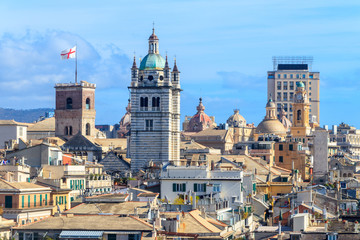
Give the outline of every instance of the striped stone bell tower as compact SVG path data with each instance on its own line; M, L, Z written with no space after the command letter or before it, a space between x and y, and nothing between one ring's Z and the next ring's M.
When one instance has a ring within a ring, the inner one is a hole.
M154 29L148 40L149 46L148 54L142 60L138 69L135 58L131 71L131 85L129 88L131 95L131 126L130 147L131 167L132 171L136 172L147 167L150 161L157 165L165 164L171 161L177 162L180 158L180 73L177 67L175 59L173 70L169 67L167 56L165 60L159 53L159 41Z

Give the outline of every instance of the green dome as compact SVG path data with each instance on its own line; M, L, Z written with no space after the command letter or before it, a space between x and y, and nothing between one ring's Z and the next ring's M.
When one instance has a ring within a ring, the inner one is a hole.
M296 86L297 84L297 87L299 87L305 88L305 86L303 82L297 82Z
M148 54L142 59L139 70L148 70L159 69L163 69L165 66L165 59L159 54Z

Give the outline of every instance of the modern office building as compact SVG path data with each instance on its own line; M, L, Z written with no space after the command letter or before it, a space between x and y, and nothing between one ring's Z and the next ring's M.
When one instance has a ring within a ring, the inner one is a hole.
M296 84L302 81L305 85L305 89L308 94L309 104L310 102L309 116L310 122L320 122L320 84L319 86L320 78L320 72L312 72L312 67L313 57L273 57L273 71L268 71L267 77L268 79L268 99L272 98L276 104L276 114L279 116L283 106L290 120L293 121L293 108L292 104L295 96Z

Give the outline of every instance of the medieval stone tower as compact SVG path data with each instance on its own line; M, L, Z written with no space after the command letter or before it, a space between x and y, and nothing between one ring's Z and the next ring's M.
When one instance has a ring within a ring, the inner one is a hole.
M146 167L150 161L157 165L169 163L167 162L172 161L177 162L180 158L180 73L176 65L176 59L172 72L168 65L167 56L165 60L159 53L159 40L154 31L149 39L149 48L148 53L142 60L138 69L135 60L131 69L131 86L129 87L131 94L131 132L130 143L131 165L132 171L137 171Z
M95 91L96 85L83 81L80 83L59 83L55 85L56 93L56 104L55 115L56 123L55 136L62 137L68 139L79 132L83 135L91 137L95 137L95 118L96 114L95 107Z

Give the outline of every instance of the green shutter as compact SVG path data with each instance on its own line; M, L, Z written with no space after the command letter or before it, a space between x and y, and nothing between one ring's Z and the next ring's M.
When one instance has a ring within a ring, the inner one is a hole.
M31 203L30 199L30 195L28 195L28 207L30 207L30 201Z
M204 185L204 192L206 192L206 183L202 184Z
M73 189L73 180L70 180L70 188Z
M46 207L48 203L47 202L47 194L45 194L45 205Z
M194 192L195 192L199 191L197 189L197 185L198 184L194 183Z
M185 183L181 184L183 185L183 187L182 191L185 192L186 192L186 184Z
M24 196L22 196L22 208L24 208Z
M40 195L40 206L42 206L42 195Z
M65 195L65 204L67 204L67 200Z
M34 207L36 207L36 195L34 195Z
M176 192L176 185L177 184L173 183L173 192Z
M58 203L58 197L56 195L56 206Z
M253 183L253 191L255 194L256 190L256 183Z

